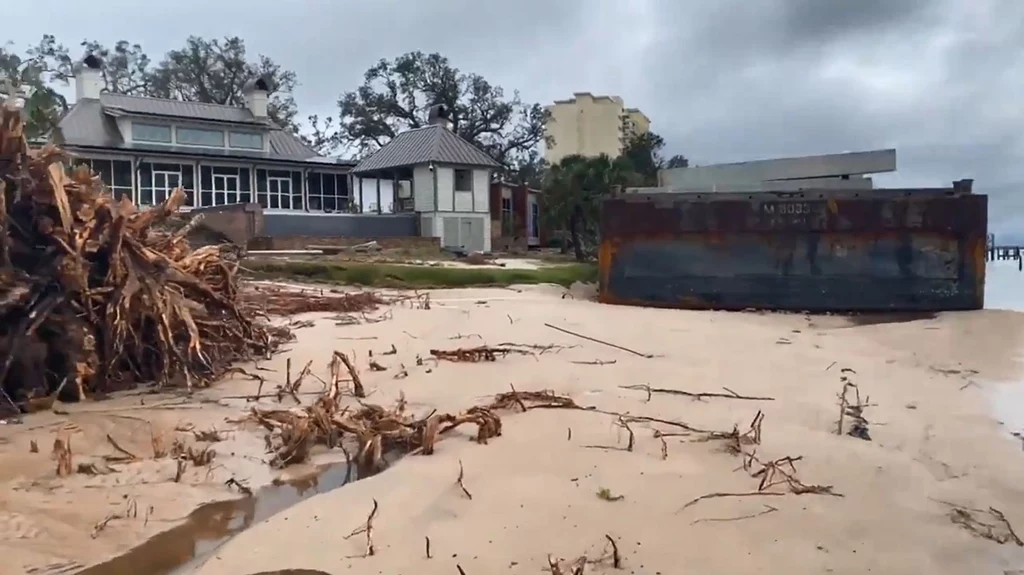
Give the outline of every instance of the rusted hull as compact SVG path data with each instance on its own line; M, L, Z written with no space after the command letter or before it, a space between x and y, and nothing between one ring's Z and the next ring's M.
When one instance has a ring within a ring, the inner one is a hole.
M761 309L852 312L969 310L983 308L988 197L945 189L922 190L880 190L864 193L820 192L733 194L681 194L631 195L606 200L602 209L600 263L600 301L607 303L699 309Z

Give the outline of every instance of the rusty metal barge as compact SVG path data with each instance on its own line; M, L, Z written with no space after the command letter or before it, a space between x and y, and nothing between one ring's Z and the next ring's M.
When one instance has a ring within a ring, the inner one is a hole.
M643 189L617 194L603 202L600 226L600 299L603 303L694 309L759 309L819 312L871 312L973 310L984 306L987 226L987 196L972 193L971 180L962 180L947 188L727 192L643 193Z

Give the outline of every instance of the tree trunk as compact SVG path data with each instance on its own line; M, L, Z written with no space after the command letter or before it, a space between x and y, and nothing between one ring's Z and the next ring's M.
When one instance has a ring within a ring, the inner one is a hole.
M579 262L583 262L586 260L580 236L580 228L582 217L582 210L577 206L572 215L570 221L570 232L574 251L575 259Z

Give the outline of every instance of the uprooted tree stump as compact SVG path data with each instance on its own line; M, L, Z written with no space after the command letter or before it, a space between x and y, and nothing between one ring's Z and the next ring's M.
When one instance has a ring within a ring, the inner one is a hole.
M25 411L41 398L81 399L89 393L128 387L139 382L190 386L205 385L222 375L232 362L268 356L290 334L286 328L276 328L241 309L237 276L237 246L209 246L191 250L185 237L188 226L173 232L160 227L187 201L184 191L176 188L162 205L142 211L125 198L115 199L85 166L66 171L71 159L59 148L51 145L29 150L20 111L6 103L0 105L0 359L0 380L7 408L14 404Z

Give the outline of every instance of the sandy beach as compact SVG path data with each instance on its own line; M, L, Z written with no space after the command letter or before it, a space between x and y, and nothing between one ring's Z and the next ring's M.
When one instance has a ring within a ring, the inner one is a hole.
M388 321L341 327L325 316L303 315L315 325L297 330L298 341L265 365L281 379L287 357L325 376L330 353L339 348L357 359L370 404L391 405L403 394L412 413L465 410L503 392L551 390L593 410L540 409L502 412L503 434L482 446L462 427L447 436L430 456L408 455L378 475L308 499L237 535L205 560L198 574L244 574L310 568L328 573L535 573L549 570L549 556L560 560L564 574L582 556L588 573L999 573L1024 568L1024 551L988 509L995 508L1014 526L1024 526L1024 455L1011 427L992 417L1000 388L1019 375L1014 358L1024 337L1024 315L1000 311L947 314L907 322L876 324L842 317L643 309L601 305L554 287L434 291L430 310L394 307ZM0 427L0 550L7 559L0 572L60 573L61 565L89 565L125 551L178 522L199 503L236 496L223 482L234 477L255 488L278 476L266 463L261 431L235 423L249 407L244 397L256 383L236 378L187 399L132 397L68 407L68 413L30 416L24 424ZM193 469L176 483L174 461L151 458L153 430L216 429L226 432L214 466ZM105 435L141 458L115 474L56 479L49 453L57 428L77 427L73 450L93 459L116 453ZM416 362L432 350L505 343L565 346L545 353L500 357L493 363ZM871 399L865 410L871 441L835 433L842 374ZM740 456L706 431L745 431L761 410L760 443L746 443ZM798 461L779 464L781 483L758 494L760 464L789 457ZM95 525L131 502L138 507L138 516L113 520L96 534ZM635 350L646 357L556 331L545 323ZM364 527L375 501L379 506L372 523L373 555L368 557ZM829 493L794 494L784 477ZM773 398L687 397L666 390ZM366 369L370 352L385 372ZM965 528L965 522L999 540L983 538ZM716 493L745 495L692 500ZM645 384L662 392L623 388ZM125 418L85 412L103 409ZM165 407L170 401L195 407Z
M976 536L954 521L953 504L977 510L999 509L1010 522L1024 522L1024 456L1011 431L989 416L992 380L1013 378L1024 325L1017 313L991 311L948 315L906 323L857 325L844 318L773 314L695 312L611 307L564 297L552 287L515 290L462 290L435 294L433 310L395 310L393 321L348 329L345 336L378 338L343 342L359 356L394 345L399 353L388 362L409 367L430 349L503 342L576 346L559 352L476 364L445 363L409 370L409 378L395 381L389 372L365 374L374 402L385 404L404 393L412 410L461 410L502 391L551 389L600 410L681 422L700 429L745 429L759 409L764 412L763 437L755 452L761 460L802 457L795 465L802 484L831 486L836 496L817 494L710 498L686 507L688 502L713 492L744 493L756 491L759 480L744 471L742 458L726 453L721 443L672 434L679 428L656 423L634 423L635 446L627 451L628 435L613 416L588 411L538 410L505 416L503 435L484 446L471 441L468 433L447 438L432 456L409 456L379 475L306 501L237 536L208 560L199 573L243 573L304 568L327 572L436 573L536 573L548 568L548 555L570 562L586 555L588 572L614 572L608 536L616 542L621 568L634 573L969 573L999 573L1024 566L1021 548ZM842 368L869 398L870 441L834 434ZM329 354L334 327L318 326L302 332L294 352L299 362ZM774 397L774 401L682 397L620 388L637 384L695 392L721 392L724 386L741 395ZM655 356L643 358L546 328L545 322ZM373 521L374 556L366 557L366 534L347 535L364 525L375 501L380 505ZM465 491L456 483L461 461ZM665 431L665 450L653 431Z

